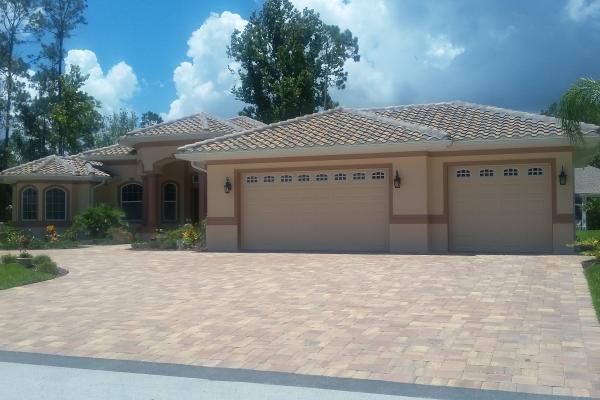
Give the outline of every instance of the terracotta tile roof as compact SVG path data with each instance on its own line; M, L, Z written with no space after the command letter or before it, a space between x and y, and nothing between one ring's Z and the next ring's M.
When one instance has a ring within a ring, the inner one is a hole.
M179 148L179 152L222 152L334 146L343 145L378 144L444 140L462 141L467 140L481 140L514 139L532 137L564 137L559 120L537 114L516 111L462 102L453 102L364 109L348 109L340 108L206 140ZM582 124L585 131L598 130L597 126Z
M209 134L226 134L236 132L242 130L239 126L229 121L204 113L200 113L194 115L176 120L158 124L144 128L134 130L126 134L124 138L133 137L149 137L179 135L190 135L206 133Z
M342 145L356 145L412 142L445 139L445 134L438 130L394 120L356 110L337 108L241 132L222 136L181 147L178 152L208 152L239 151L263 149L310 148Z
M575 187L575 194L600 195L600 169L590 166L582 168L575 168L575 177L574 181Z
M66 180L71 177L109 177L111 176L95 167L103 165L98 162L87 161L78 156L66 156L64 157L52 155L40 159L13 167L0 172L0 177L30 175L43 177L46 176L64 176Z
M262 122L251 118L246 116L239 116L228 119L228 121L229 121L240 127L245 130L247 129L251 129L261 127L267 125Z
M136 152L134 148L119 145L118 143L114 145L108 146L100 148L90 150L80 153L80 156L87 158L118 157L123 156L135 155Z
M516 111L456 101L454 102L403 106L364 110L386 117L437 128L447 132L453 140L516 138L547 136L564 136L559 119L535 114Z

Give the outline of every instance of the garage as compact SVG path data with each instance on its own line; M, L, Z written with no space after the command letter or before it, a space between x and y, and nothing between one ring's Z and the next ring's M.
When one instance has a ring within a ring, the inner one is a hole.
M494 165L457 165L448 168L449 247L451 251L466 252L507 252L538 253L551 252L553 247L552 238L552 172L550 164L507 164Z
M241 247L248 250L341 251L389 251L389 172L387 168L347 168L343 169L319 169L288 171L246 172L240 174L241 192L240 208L241 216Z

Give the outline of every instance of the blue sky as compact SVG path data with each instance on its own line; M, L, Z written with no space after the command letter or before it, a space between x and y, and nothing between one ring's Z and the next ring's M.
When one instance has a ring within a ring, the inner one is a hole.
M334 93L334 98L347 106L379 106L451 100L457 99L535 112L559 98L560 94L580 76L600 77L600 0L487 0L292 0L297 6L317 9L325 21L350 29L359 39L361 63L348 63L349 78L346 91ZM91 74L85 89L105 103L105 109L131 108L140 113L149 110L162 113L168 118L175 118L201 111L227 116L234 115L243 106L228 93L236 78L228 72L225 48L232 29L243 27L252 10L260 6L260 1L140 0L90 0L87 12L88 25L79 28L67 44L69 62L80 65L84 71Z

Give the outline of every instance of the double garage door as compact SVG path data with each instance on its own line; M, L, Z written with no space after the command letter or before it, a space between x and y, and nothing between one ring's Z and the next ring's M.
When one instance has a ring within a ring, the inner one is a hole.
M242 248L250 250L315 250L338 251L387 251L389 230L389 178L387 169L370 169L359 169L289 171L241 174L241 222Z
M552 172L549 164L503 164L501 165L477 165L457 166L448 169L449 247L451 251L482 252L552 252Z
M390 181L388 169L329 169L246 173L241 175L241 245L244 250L316 250L339 251L389 251ZM552 252L552 174L550 164L536 164L509 164L452 166L447 169L448 246L450 251L465 252Z

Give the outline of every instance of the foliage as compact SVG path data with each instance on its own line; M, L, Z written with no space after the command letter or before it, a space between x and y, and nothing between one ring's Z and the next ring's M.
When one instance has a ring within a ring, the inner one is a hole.
M54 225L48 225L46 228L46 240L52 242L58 242L58 241L60 237Z
M29 253L26 251L22 251L20 252L18 257L21 258L32 258L33 256Z
M2 255L0 258L0 263L3 264L12 264L17 262L17 256L10 254L6 254L8 255Z
M21 236L20 232L15 228L12 225L4 223L5 224L0 224L0 244L11 244L16 246L20 244Z
M585 274L587 280L593 304L595 309L598 320L600 323L600 264L596 264L592 266L585 269Z
M556 111L556 116L561 119L563 129L568 136L574 141L579 141L582 137L582 132L580 122L583 122L600 125L600 81L589 78L581 78L563 95Z
M141 119L140 127L143 128L155 125L161 123L163 123L163 119L160 115L156 113L151 111L146 111L148 112L143 113Z
M588 198L585 204L584 208L586 212L587 226L591 230L600 229L600 198Z
M71 229L72 231L77 233L82 232L88 236L94 238L103 238L107 237L109 229L115 227L126 228L125 217L125 213L119 209L110 206L105 204L99 204L99 205L89 208L75 217Z
M120 137L133 130L137 127L138 118L135 112L122 109L117 113L117 112L104 116L101 129L95 134L95 147L103 147L115 144L117 143Z
M36 269L29 269L17 263L6 264L0 265L0 290L30 284L54 278L56 275L39 271Z
M55 275L57 275L59 271L57 264L47 255L39 255L34 257L32 261L34 268L38 271Z
M133 234L126 229L120 226L116 226L108 229L107 232L109 238L114 242L124 244L133 242Z
M359 61L358 48L358 40L349 30L341 31L337 26L325 24L314 10L305 9L299 12L289 0L266 0L259 13L253 12L243 32L234 31L228 51L228 56L236 62L240 84L233 89L236 98L251 105L244 108L240 114L249 116L266 123L270 123L312 113L320 109L329 109L336 105L329 95L329 88L344 89L347 76L344 66L347 60Z
M132 248L135 249L173 250L192 249L201 247L205 242L205 221L198 224L186 224L177 228L168 230L158 229L152 235L149 240L145 241L137 240L132 243Z

